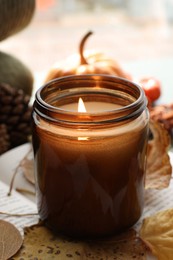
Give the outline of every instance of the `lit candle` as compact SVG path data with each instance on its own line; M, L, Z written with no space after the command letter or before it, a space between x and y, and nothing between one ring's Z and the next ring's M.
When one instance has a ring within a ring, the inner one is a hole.
M95 237L114 234L131 226L139 219L143 208L143 197L145 170L146 149L148 130L148 115L144 93L136 84L119 78L108 76L90 75L86 76L76 76L66 77L52 81L43 87L37 92L33 112L33 140L36 182L36 189L38 209L41 219L45 221L47 225L55 231L72 236ZM84 103L78 113L78 101L81 97Z
M83 98L79 98L78 105L78 112L86 112L86 108L82 99Z

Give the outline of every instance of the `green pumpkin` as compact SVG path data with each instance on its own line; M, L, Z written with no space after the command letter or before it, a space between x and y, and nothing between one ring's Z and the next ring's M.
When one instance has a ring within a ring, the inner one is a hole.
M33 87L33 83L34 81L33 76L30 70L19 60L15 57L9 54L2 52L0 52L0 83L7 83L11 85L13 87L17 89L23 89L24 93L31 95Z

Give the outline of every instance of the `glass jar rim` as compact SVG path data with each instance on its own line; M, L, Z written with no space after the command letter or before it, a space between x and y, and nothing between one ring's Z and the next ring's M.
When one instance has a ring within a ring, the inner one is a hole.
M139 116L145 109L147 105L147 100L144 92L142 88L137 84L127 79L111 75L91 74L85 75L73 75L61 77L55 79L48 82L38 89L35 96L34 108L33 109L36 113L45 119L50 120L53 122L62 122L68 124L97 124L101 122L108 123L118 122L135 118ZM78 112L72 111L56 106L52 105L49 101L45 101L56 91L57 96L55 97L57 102L61 100L61 101L68 96L74 97L75 95L79 96L83 93L87 94L91 93L98 94L98 93L111 96L117 95L117 92L121 97L122 93L132 97L128 104L118 108L110 110L105 110L97 112ZM87 87L88 84L91 84L92 86Z

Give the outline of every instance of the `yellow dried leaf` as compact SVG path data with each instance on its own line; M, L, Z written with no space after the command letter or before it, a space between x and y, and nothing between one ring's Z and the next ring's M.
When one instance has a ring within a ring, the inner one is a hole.
M13 259L18 260L22 258L29 259L33 259L37 258L38 260L45 259L47 260L51 259L59 259L61 260L70 258L75 260L80 259L106 259L110 260L113 259L122 260L126 259L131 260L135 258L137 260L141 260L146 259L146 246L141 240L137 238L134 230L131 230L118 237L116 237L106 240L107 239L96 241L83 241L70 239L59 236L55 236L50 230L43 226L36 225L26 228L25 229L24 246L19 252Z
M169 156L168 153L168 148L170 145L171 141L170 136L167 131L161 123L151 120L150 121L150 129L152 133L153 137L153 139L148 141L147 154L147 162L146 173L145 188L147 189L151 188L156 189L162 189L168 187L169 185L172 173L172 169Z
M169 210L159 212L155 215L152 216L145 219L144 219L140 232L140 236L148 245L151 249L152 253L156 256L157 256L158 260L172 260L173 258L173 209L167 209Z
M17 251L20 249L20 248L23 242L22 236L21 235L17 228L12 224L6 221L2 220L0 220L0 260L4 260L8 259L18 252Z

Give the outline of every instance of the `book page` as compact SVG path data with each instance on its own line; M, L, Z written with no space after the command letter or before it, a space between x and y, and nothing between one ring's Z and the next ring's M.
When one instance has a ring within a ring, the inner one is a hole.
M37 209L36 204L26 198L14 190L12 190L12 194L8 197L9 186L4 183L0 181L0 212L4 212L12 214L28 214L37 213ZM39 219L38 215L18 216L11 216L4 214L0 214L0 219L3 219L9 222L10 222L16 226L23 235L23 229L25 226L29 226L37 223Z

